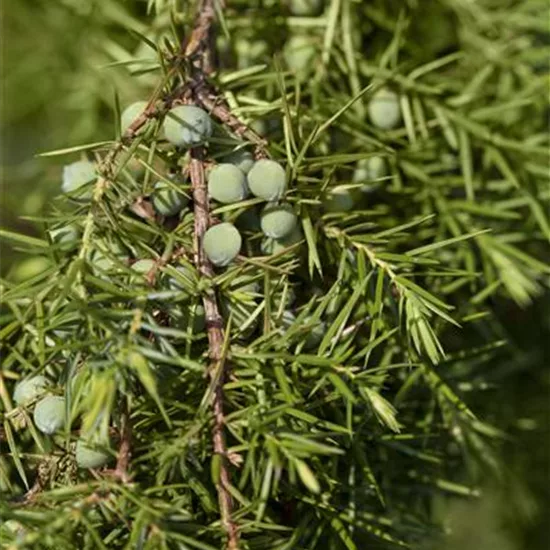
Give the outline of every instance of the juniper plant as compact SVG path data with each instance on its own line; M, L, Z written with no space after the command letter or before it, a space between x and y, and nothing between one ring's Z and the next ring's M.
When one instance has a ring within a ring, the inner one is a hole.
M433 512L434 494L477 498L484 476L503 477L496 450L504 434L469 406L469 389L482 381L490 365L516 350L506 345L494 304L505 299L525 308L548 288L550 268L544 261L550 241L545 82L537 39L542 4L535 2L407 2L331 0L314 3L311 14L297 3L201 0L181 8L170 0L150 0L147 5L157 36L137 33L147 54L118 64L143 64L134 76L147 76L140 101L123 110L117 93L113 102L114 133L110 139L48 152L43 156L63 158L67 166L61 194L41 239L2 229L1 236L28 256L45 256L48 267L25 281L2 280L2 337L0 486L3 492L1 537L15 548L341 549L420 547L439 538L442 528ZM228 163L238 167L249 183L234 201L208 192L207 176ZM306 41L309 63L294 63L283 44ZM56 404L55 420L39 416L44 399ZM72 175L76 163L95 169L75 182ZM73 246L52 236L70 226ZM508 17L513 3L519 17Z

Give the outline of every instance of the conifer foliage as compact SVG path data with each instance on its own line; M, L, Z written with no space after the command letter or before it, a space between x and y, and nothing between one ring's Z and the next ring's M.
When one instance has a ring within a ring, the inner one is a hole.
M44 153L65 162L56 199L42 239L2 230L1 237L29 256L45 256L49 267L24 282L2 281L0 483L3 495L0 537L14 548L273 549L346 549L419 547L441 535L431 507L436 493L476 496L482 475L500 475L496 449L502 434L469 405L461 384L483 378L485 369L504 347L492 307L495 300L510 300L524 308L546 290L550 268L544 261L550 239L545 84L539 44L541 2L351 1L148 0L151 32L137 33L141 55L114 64L127 66L141 97L113 98L114 131L111 139Z

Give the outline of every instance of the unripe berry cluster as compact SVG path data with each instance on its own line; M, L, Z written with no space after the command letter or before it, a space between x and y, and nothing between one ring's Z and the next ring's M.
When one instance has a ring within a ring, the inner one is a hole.
M33 407L33 421L37 429L43 433L50 436L62 431L65 425L66 413L66 401L64 397L51 393L51 385L44 375L38 375L21 380L16 386L13 393L13 400L18 407ZM105 452L106 442L98 446L99 441L91 442L84 438L80 438L76 444L76 463L83 468L97 468L106 464L111 456Z
M256 159L242 142L228 151L218 144L221 131L215 125L207 112L195 106L181 105L170 110L163 119L161 139L155 143L155 153L148 155L138 149L119 173L133 183L137 193L125 203L134 206L135 197L157 215L154 219L149 213L149 220L169 231L186 226L185 231L193 231L195 207L188 174L189 158L188 149L200 146L208 153L204 164L208 199L211 203L209 227L202 237L201 247L204 254L216 268L229 268L239 255L283 255L296 252L303 237L297 213L292 203L285 201L289 179L284 167L274 159L265 158L265 151L260 151ZM161 323L169 324L175 339L202 337L206 327L205 311L197 288L202 284L197 269L185 258L179 260L177 266L166 266L160 258L162 253L146 230L146 224L140 223L133 235L153 252L144 258L130 242L120 245L118 235L106 235L95 241L90 259L93 275L111 284L119 281L137 294L158 283L176 298L167 310L162 309ZM226 323L231 316L233 330L239 338L248 338L255 332L265 314L267 300L272 302L273 325L284 327L278 320L282 312L295 319L301 308L291 309L294 298L291 286L264 296L263 287L256 280L243 286L220 289L219 301L220 311ZM125 108L119 124L123 133L133 125L144 146L150 142L147 126L139 128L134 124L148 104L144 102L137 102ZM79 170L70 165L64 171L76 180L75 189L97 180L97 169L92 161L75 162ZM52 434L63 425L65 416L54 417L62 408L63 399L54 395L49 408L54 412L36 425ZM51 239L58 246L68 250L78 238L80 228L66 227L51 230ZM97 464L93 442L84 441L77 448L77 455L83 464ZM55 334L58 338L66 338L70 325L57 327ZM312 325L306 346L311 346L315 331ZM91 198L93 189L90 185L85 187ZM81 457L89 451L89 459ZM116 192L118 179L113 184Z
M277 203L284 195L287 187L285 169L274 160L266 159L255 160L249 155L233 153L229 158L236 164L221 163L212 168L208 176L208 192L210 198L222 204L235 204L245 199L250 195L268 202L261 215L259 227L265 236L264 243L266 239L276 239L282 248L290 243L285 243L284 239L288 238L294 233L293 243L299 240L297 229L297 217L290 205ZM240 233L233 223L225 222L209 228L204 236L203 247L208 258L214 265L222 267L230 264L237 257L244 241ZM262 244L261 248L264 253L269 253L269 247Z

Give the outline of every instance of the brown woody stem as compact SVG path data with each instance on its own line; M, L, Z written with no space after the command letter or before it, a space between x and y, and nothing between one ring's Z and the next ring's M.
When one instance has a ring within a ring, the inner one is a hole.
M208 336L210 364L208 372L213 385L213 410L214 420L212 436L214 453L221 457L220 475L216 484L222 525L227 535L227 550L239 550L239 536L237 526L233 519L233 500L229 489L230 479L224 430L225 420L223 405L224 398L223 386L227 373L227 366L223 352L224 335L223 330L223 321L220 314L214 289L209 289L203 297ZM208 228L210 217L208 197L205 175L205 161L203 148L198 147L191 150L190 175L193 190L195 227L194 238L194 260L201 276L207 278L212 278L214 274L212 266L202 249L202 240ZM194 28L189 40L185 46L185 55L193 63L192 86L195 90L202 88L205 82L205 77L213 71L213 39L212 24L215 17L214 0L201 0ZM193 99L197 102L196 93Z
M233 502L229 489L230 479L227 460L227 450L224 434L225 420L223 406L223 386L227 373L227 366L223 353L223 321L219 312L215 292L211 289L204 294L203 299L208 334L210 363L209 368L209 375L211 380L215 385L213 393L213 409L214 421L212 437L214 453L222 458L219 479L216 486L217 490L222 524L228 537L227 550L238 550L238 534L237 527L232 518ZM204 152L200 147L191 151L190 175L193 188L195 223L194 258L197 267L202 277L213 278L213 267L203 253L201 244L203 236L208 228L209 218L208 200L204 166Z
M115 160L124 148L124 143L130 143L149 119L160 116L177 102L194 103L202 107L237 135L245 138L256 145L256 159L267 156L265 140L258 135L232 114L227 104L207 79L214 69L214 39L213 26L216 16L214 0L199 0L196 20L191 33L181 46L180 54L164 80L169 79L178 73L181 61L188 66L184 84L178 87L167 97L163 97L163 105L159 106L158 101L161 97L162 84L154 92L143 113L132 123L119 142L103 160L105 183L110 181ZM228 374L228 368L223 351L224 340L223 325L214 289L210 289L203 296L208 335L210 364L208 372L213 389L213 399L212 403L214 420L212 436L214 453L221 457L220 475L216 485L220 510L221 522L227 537L226 550L239 550L239 532L233 517L233 501L230 490L229 463L224 430L225 426L223 386ZM201 276L210 279L214 276L212 265L202 252L202 241L211 219L205 175L205 152L201 146L191 150L189 174L192 183L195 221L194 234L194 262ZM126 478L130 455L131 433L127 417L121 429L122 440L116 472ZM219 10L224 8L224 0L217 0Z
M129 480L129 476L128 471L130 463L132 438L132 430L129 415L128 405L125 399L123 400L121 416L120 435L120 442L115 474L123 483L127 483Z

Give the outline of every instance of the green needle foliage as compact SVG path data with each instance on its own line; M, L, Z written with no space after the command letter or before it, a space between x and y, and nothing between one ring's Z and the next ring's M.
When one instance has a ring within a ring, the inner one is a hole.
M87 143L69 142L42 157L60 160L55 173L61 190L61 166L85 159L96 163L100 177L82 193L60 193L39 223L45 230L35 237L4 228L0 237L26 259L42 259L41 269L30 278L9 276L2 280L0 404L0 489L2 493L0 538L11 548L221 549L227 543L217 495L222 470L231 473L232 518L240 533L240 549L376 549L444 547L443 526L435 506L441 497L478 498L487 479L498 485L510 475L497 456L506 435L473 406L493 366L517 353L506 341L497 306L503 303L525 308L542 298L550 283L549 224L547 13L544 1L374 1L326 0L321 14L294 16L283 2L236 0L217 10L217 68L211 80L235 116L267 139L267 154L286 168L287 188L284 199L299 218L299 237L265 255L258 215L266 202L252 196L234 204L211 204L212 219L236 225L244 243L236 260L205 278L194 264L194 216L188 154L165 141L163 101L179 91L187 73L175 60L182 38L191 33L196 5L165 0L121 3L104 0L82 13L77 2L55 2L46 24L84 19L109 36L108 41L90 42L82 58L105 62L65 100L69 110L87 93L90 117L99 114L92 101L110 103L112 128ZM15 405L12 392L18 380L39 375L47 377L49 394L65 398L65 425L47 436L32 421L36 400ZM203 298L214 293L223 318L228 375L207 376L210 352ZM235 151L256 148L211 114L216 126L206 148L207 162L228 162ZM373 126L368 115L369 100L383 87L396 92L402 120L389 130ZM120 139L120 114L133 101L155 99L158 109L135 137ZM217 383L223 383L226 457L212 452L213 404ZM154 215L150 196L160 180L188 205L172 216ZM74 448L83 437L107 464L95 469L78 468ZM370 157L382 157L388 167L383 177L359 182L353 173ZM310 42L309 63L291 63L283 47L297 36ZM326 198L336 186L353 208L326 207ZM104 74L114 68L115 97L105 97ZM55 241L48 232L70 226L71 241ZM56 124L69 136L80 136L59 118ZM108 153L117 146L122 152L112 160ZM120 464L127 443L129 463Z

